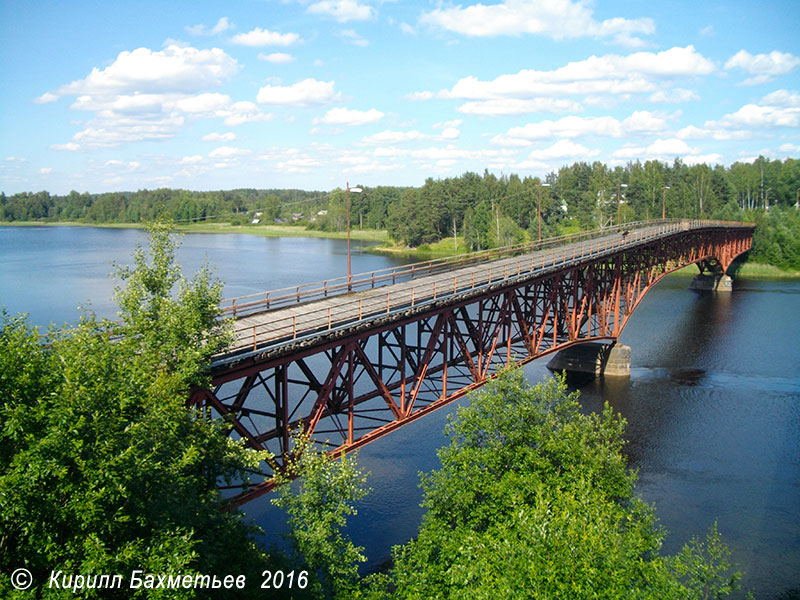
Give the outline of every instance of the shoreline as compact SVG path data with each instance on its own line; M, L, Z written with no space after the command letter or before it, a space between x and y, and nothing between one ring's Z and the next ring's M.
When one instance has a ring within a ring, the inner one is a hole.
M261 237L297 237L339 239L346 239L346 232L330 232L308 229L304 226L282 225L232 225L228 223L207 223L188 225L176 225L176 232L181 233L214 234L236 234L253 235ZM445 249L445 245L450 245L451 241L446 239L431 245L414 248L390 246L391 241L386 230L369 230L351 229L351 240L371 242L381 245L368 248L367 253L416 259L421 262L432 259L443 258L466 253L460 242L456 251ZM800 272L784 271L772 265L761 263L742 262L734 265L733 278L772 280L793 280L800 279ZM14 222L0 222L0 227L90 227L116 229L146 229L146 225L133 223L103 223L16 221ZM693 276L687 271L694 266L690 265L667 276Z
M261 237L302 237L313 238L346 239L346 232L330 232L308 229L304 226L280 225L232 225L228 223L206 223L187 225L175 224L175 232L180 233L219 234L238 234L253 235ZM134 223L90 223L66 221L62 222L15 221L13 222L0 222L0 227L76 227L118 229L146 229L146 224ZM389 237L385 230L369 230L351 229L351 240L381 243L389 243Z

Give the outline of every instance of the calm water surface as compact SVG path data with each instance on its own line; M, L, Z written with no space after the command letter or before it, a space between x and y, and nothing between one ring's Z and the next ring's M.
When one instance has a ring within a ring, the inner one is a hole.
M77 320L80 314L76 307L89 305L99 316L113 318L117 310L112 297L117 280L111 277L115 264L131 265L133 251L139 243L146 247L150 235L143 230L72 227L0 227L0 303L12 313L27 312L32 323L45 326L53 322L60 324ZM318 238L267 238L250 235L224 234L190 234L184 236L176 257L188 278L207 262L224 284L223 296L228 298L346 275L346 241ZM363 250L370 244L352 241L352 271L358 273L400 264L400 259L366 254Z
M670 277L649 292L624 331L621 341L632 347L632 371L630 379L600 379L579 387L586 410L600 409L606 400L628 421L626 450L631 466L639 471L638 495L655 506L662 525L669 531L664 550L674 554L692 536L702 537L715 520L745 576L743 584L759 598L788 598L800 595L800 282L737 281L731 295L689 292L686 278ZM76 306L90 299L96 312L113 317L111 262L129 263L132 249L147 238L141 231L74 228L0 228L0 302L13 312L28 311L36 324L76 319ZM441 431L456 403L363 448L358 461L370 473L371 494L361 502L348 530L356 543L365 547L371 569L387 559L392 545L403 543L416 533L422 514L417 474L437 467L436 449L446 443ZM189 273L207 259L226 283L225 296L239 295L343 274L345 267L345 242L334 240L187 234L178 258ZM265 528L268 543L277 539L282 529L280 512L264 497L247 505L247 513ZM355 272L390 266L390 259L358 253L352 258ZM549 375L542 359L524 367L531 383Z

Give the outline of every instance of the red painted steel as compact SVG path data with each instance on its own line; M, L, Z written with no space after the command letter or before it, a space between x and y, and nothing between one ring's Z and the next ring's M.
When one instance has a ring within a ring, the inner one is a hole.
M437 296L435 284L432 290L386 288L385 309L365 305L365 299L358 299L358 312L340 322L330 307L325 308L313 336L298 328L297 315L292 315L290 332L277 326L274 342L248 335L245 347L260 350L235 360L220 360L214 368L212 390L196 390L190 402L228 423L230 434L253 448L269 450L275 458L264 463L260 479L230 498L230 505L238 506L272 489L272 475L284 465L292 450L290 432L302 426L317 444L337 455L358 448L465 395L495 376L503 368L524 363L575 344L593 340L616 340L646 292L667 273L693 263L724 273L735 257L750 249L753 227L696 224L690 227L633 230L620 234L621 241L600 240L553 251L551 256L523 256L499 269L496 262L469 274L451 273Z

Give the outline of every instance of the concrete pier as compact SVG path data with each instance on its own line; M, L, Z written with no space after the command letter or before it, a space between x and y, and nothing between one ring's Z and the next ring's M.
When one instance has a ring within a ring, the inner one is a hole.
M689 286L690 289L705 291L729 292L733 289L732 278L723 274L710 274L712 275L699 274L693 278Z
M570 373L580 373L598 376L626 377L630 376L630 364L631 348L621 344L610 344L595 342L587 342L567 348L557 353L547 364L547 368L553 371L566 371Z

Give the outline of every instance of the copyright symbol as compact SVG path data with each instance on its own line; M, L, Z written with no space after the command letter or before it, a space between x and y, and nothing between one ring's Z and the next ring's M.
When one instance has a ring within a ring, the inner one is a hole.
M26 590L33 584L33 576L26 568L18 568L11 574L11 582L13 587L18 590Z

